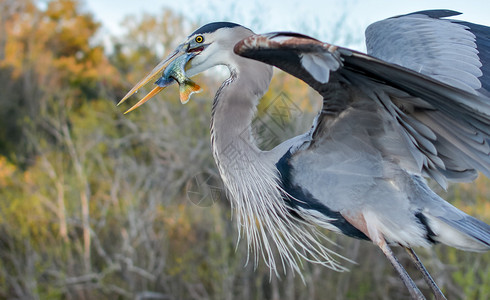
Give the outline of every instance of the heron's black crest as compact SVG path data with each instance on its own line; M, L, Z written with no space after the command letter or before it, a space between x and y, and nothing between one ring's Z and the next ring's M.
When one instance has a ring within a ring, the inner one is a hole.
M191 34L191 36L197 34L203 34L213 32L221 28L231 28L239 26L242 26L240 25L235 23L229 22L215 22L204 25Z

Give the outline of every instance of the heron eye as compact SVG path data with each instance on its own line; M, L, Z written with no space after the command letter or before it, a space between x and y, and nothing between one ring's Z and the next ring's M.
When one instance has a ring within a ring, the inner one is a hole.
M198 43L202 43L204 41L204 37L202 35L198 35L197 37L196 35L195 41Z

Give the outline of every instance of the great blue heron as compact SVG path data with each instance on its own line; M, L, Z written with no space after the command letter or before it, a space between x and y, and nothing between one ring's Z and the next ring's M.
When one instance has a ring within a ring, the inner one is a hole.
M244 232L249 246L274 269L276 265L273 248L280 252L280 263L299 271L298 258L304 258L337 269L342 268L318 239L315 225L356 238L370 240L380 248L399 274L413 298L424 299L422 294L393 254L389 245L399 245L406 248L438 300L444 297L411 248L441 243L468 251L486 251L490 249L490 226L468 215L446 202L430 189L423 177L430 177L446 188L446 181L470 181L476 178L478 170L490 177L490 27L444 18L460 14L449 10L432 10L394 17L370 25L366 31L367 54L324 43L310 37L294 33L273 33L257 35L250 30L234 23L222 22L208 24L196 30L169 57L165 59L123 98L121 103L163 70L165 77L156 82L164 82L136 105L142 104L168 84L170 76L166 70L172 68L179 57L186 56L181 69L190 77L216 65L227 65L231 75L220 87L214 99L211 123L212 152L236 213L239 230ZM307 83L324 98L323 105L310 131L283 142L270 151L262 151L254 144L250 127L257 103L268 88L272 75L272 65L278 67Z

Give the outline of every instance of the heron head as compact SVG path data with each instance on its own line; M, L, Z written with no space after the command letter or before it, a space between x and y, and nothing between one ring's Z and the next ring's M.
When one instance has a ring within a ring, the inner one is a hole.
M176 82L182 83L176 77L174 72L183 73L184 77L191 77L217 65L229 65L237 56L233 51L235 44L254 33L250 30L237 24L228 22L215 22L203 26L195 31L167 57L160 62L156 67L133 87L118 104L119 105L127 99L139 89L160 74L162 74L156 83L157 85L152 91L126 112L126 113L140 106L158 93L166 87ZM176 64L185 63L181 70Z

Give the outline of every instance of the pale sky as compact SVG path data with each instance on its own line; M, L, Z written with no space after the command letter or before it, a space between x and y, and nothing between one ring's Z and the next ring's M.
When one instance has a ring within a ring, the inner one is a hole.
M257 32L280 31L293 31L306 33L326 42L333 42L328 40L333 33L330 27L345 14L346 21L345 32L337 33L341 37L349 32L355 38L363 37L365 27L371 23L385 18L416 11L439 8L455 10L464 14L454 18L490 26L490 0L417 0L407 1L383 0L378 1L370 0L302 0L245 1L189 0L172 1L166 0L86 0L86 8L95 15L96 19L103 23L105 33L118 34L122 32L121 25L122 19L128 15L138 15L144 12L159 15L164 7L172 9L200 25L215 21L231 21L245 26ZM363 46L339 44L339 45L360 48ZM314 32L304 32L306 27Z

